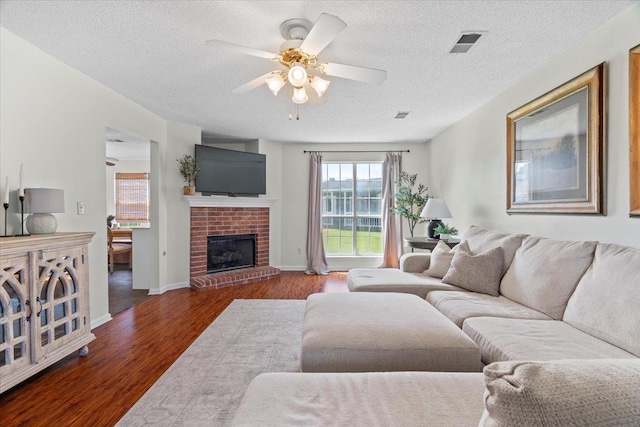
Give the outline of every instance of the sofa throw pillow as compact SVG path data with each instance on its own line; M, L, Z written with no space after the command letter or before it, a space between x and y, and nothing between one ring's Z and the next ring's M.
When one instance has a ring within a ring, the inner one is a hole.
M485 410L479 425L485 427L520 426L625 426L640 425L640 359L593 359L589 360L566 360L542 362L519 361L497 362L484 367L485 391Z
M450 268L442 280L445 283L454 285L470 291L486 294L493 296L499 296L499 291L500 282L503 272L503 253L502 248L498 247L476 254L472 254L470 250L467 242L463 242L458 245L453 257Z
M521 244L525 234L512 234L495 231L472 225L464 234L463 241L467 242L472 253L478 253L490 250L496 247L501 247L503 251L503 268L502 275L504 276L512 261L516 251Z
M432 277L441 278L448 272L457 246L451 249L445 242L439 241L434 249L431 253L429 266L427 270L424 270L423 274Z
M516 252L512 263L501 281L500 294L511 300L541 312L557 320L562 319L566 304L581 278L592 263L597 242L583 242L561 241L531 236L527 236Z

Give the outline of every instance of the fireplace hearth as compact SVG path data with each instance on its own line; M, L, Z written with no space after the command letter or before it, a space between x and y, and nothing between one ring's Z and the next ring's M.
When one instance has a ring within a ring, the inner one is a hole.
M244 235L233 235L211 236L207 236L207 273L209 274L238 269L256 267L255 257L256 253L255 248L256 238L256 234L246 234Z

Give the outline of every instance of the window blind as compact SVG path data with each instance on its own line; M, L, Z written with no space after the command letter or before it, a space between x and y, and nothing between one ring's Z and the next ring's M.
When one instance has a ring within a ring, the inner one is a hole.
M120 222L137 221L149 221L149 173L116 173L115 178L115 183L116 221Z

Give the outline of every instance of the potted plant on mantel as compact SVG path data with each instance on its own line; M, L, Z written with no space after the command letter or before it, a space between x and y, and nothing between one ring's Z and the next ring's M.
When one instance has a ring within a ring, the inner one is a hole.
M195 189L194 182L196 176L200 170L200 166L197 164L196 160L193 156L185 154L181 158L177 159L179 165L179 169L180 173L188 185L183 187L183 195L195 195Z
M395 213L407 219L411 237L414 237L414 230L417 224L427 221L427 219L419 217L429 197L426 192L428 188L421 184L419 184L416 191L413 190L416 183L417 174L409 174L405 172L400 172L399 176L399 180L395 182L397 189L395 196L395 205L390 209Z

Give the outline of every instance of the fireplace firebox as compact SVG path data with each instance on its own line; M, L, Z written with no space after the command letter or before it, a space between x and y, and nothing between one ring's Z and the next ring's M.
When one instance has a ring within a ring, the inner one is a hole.
M243 235L233 235L211 236L207 236L207 272L208 274L245 268L256 267L256 234L245 234Z

